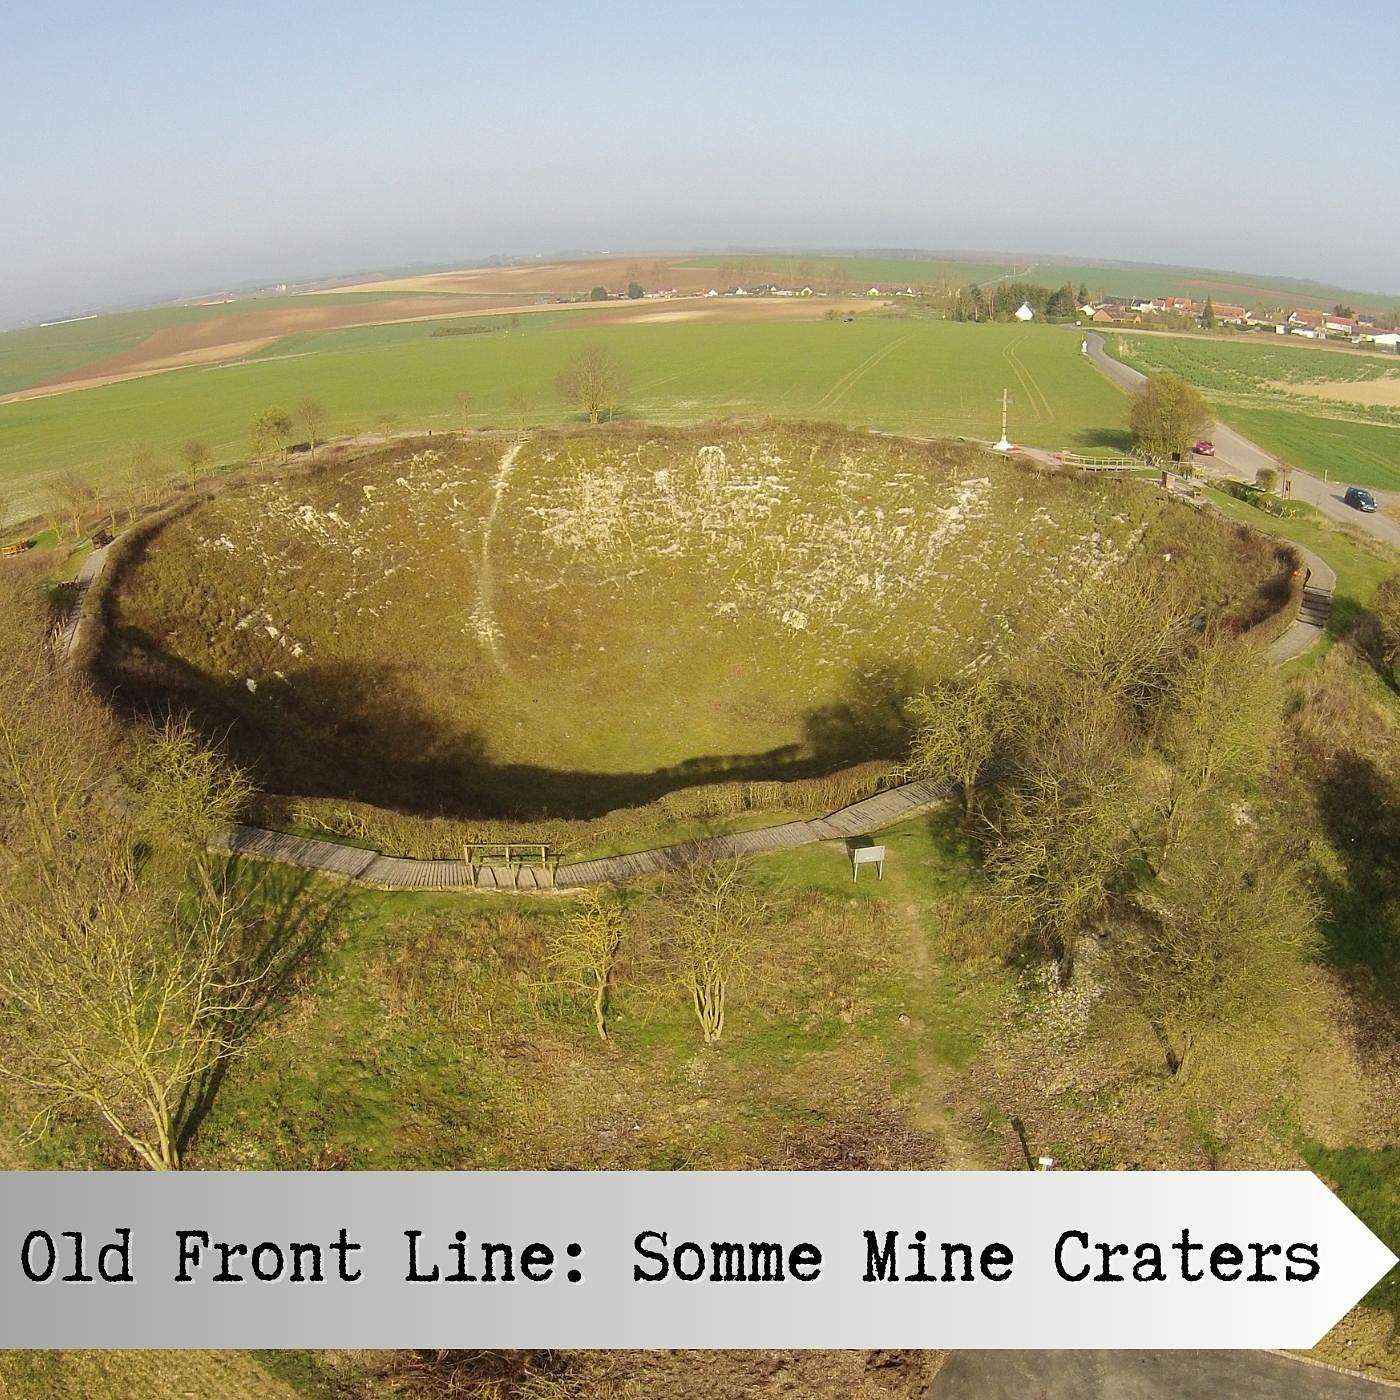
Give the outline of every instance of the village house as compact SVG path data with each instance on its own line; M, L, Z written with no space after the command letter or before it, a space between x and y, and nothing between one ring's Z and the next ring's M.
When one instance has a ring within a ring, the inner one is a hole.
M1028 322L1034 319L1035 311L1024 301L1014 314L1016 319L1023 322Z

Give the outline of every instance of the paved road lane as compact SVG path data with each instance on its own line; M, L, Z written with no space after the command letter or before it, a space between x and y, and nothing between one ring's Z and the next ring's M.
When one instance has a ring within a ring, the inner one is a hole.
M1266 1351L965 1351L952 1354L927 1393L930 1400L1379 1400L1400 1400L1400 1388L1312 1365Z
M1352 525L1395 548L1400 548L1400 525L1382 513L1364 514L1345 505L1342 498L1346 483L1325 482L1313 474L1295 468L1293 472L1293 496L1308 503L1340 523ZM1216 421L1211 429L1217 460L1231 468L1243 479L1252 480L1260 467L1279 467L1277 458L1224 423ZM1136 393L1146 381L1143 374L1109 355L1100 334L1089 332L1085 335L1089 358L1109 379L1129 393Z

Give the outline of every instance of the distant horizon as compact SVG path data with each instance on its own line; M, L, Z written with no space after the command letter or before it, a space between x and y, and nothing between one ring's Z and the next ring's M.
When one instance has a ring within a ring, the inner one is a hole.
M1154 0L1067 14L1027 0L919 5L909 0L711 5L703 20L630 0L484 0L468 8L446 3L202 7L143 0L122 7L75 0L58 7L21 7L9 18L0 65L0 126L6 131L5 220L0 221L0 322L50 320L97 307L158 303L232 286L330 278L344 269L468 265L499 249L529 258L562 248L1075 248L1075 258L1195 269L1270 268L1272 276L1400 298L1393 126L1371 73L1400 31L1393 0L1358 0L1324 9L1305 0Z
M494 252L453 258L379 262L337 270L283 272L274 271L236 281L219 281L35 311L11 320L0 307L0 333L59 325L85 319L183 305L225 293L233 297L272 293L282 284L302 295L339 283L403 277L479 267L643 257L789 257L1009 264L1040 260L1060 267L1165 273L1207 273L1296 286L1300 294L1322 292L1374 299L1373 311L1390 309L1384 304L1400 302L1400 291L1365 290L1322 278L1248 268L1091 255L1054 251L1008 250L1004 248L922 248L911 245L806 246L793 244L733 244L707 247L568 248L537 252ZM1023 276L1035 283L1033 265Z

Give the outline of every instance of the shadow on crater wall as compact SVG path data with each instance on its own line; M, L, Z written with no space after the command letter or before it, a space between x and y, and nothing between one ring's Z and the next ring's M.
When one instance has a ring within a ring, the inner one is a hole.
M260 688L256 702L238 682L217 680L164 651L159 639L135 629L118 628L96 672L112 704L131 717L185 710L268 790L289 796L345 798L418 815L530 820L546 818L582 819L648 803L679 789L720 781L789 780L822 775L867 759L899 756L908 741L902 700L919 686L913 671L883 666L854 677L840 700L811 710L803 719L803 742L752 753L702 755L668 767L622 773L569 770L491 760L487 735L469 727L449 726L425 709L414 692L411 677L392 665L313 665L289 674L285 686Z

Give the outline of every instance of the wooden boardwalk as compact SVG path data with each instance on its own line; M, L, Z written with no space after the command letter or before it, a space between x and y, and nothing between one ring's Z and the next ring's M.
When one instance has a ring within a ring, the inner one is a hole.
M1288 541L1306 563L1309 574L1301 596L1299 613L1286 631L1270 645L1268 655L1275 664L1281 664L1302 654L1325 635L1331 618L1336 577L1334 570L1314 552L1294 541Z
M376 851L240 825L232 826L215 845L230 855L282 863L380 890L497 890L516 894L621 884L704 863L750 856L833 840L844 840L869 834L941 803L948 796L948 784L919 780L895 787L814 820L791 822L632 853L561 864L553 870L523 865L507 866L450 860L424 860L384 855Z
M74 580L67 617L58 637L58 650L64 660L71 660L77 650L79 639L91 622L86 603L90 591L105 571L111 543L107 545L93 549L84 560Z

